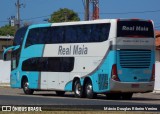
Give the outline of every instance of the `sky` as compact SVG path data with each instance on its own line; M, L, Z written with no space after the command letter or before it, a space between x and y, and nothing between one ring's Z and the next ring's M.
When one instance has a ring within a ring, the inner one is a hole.
M100 18L103 19L125 18L139 18L153 20L155 24L155 28L160 30L160 10L159 3L160 5L160 0L99 0ZM82 0L21 0L19 1L25 5L20 8L20 14L22 22L28 22L33 24L42 23L47 23L43 20L50 18L50 15L61 8L68 8L77 12L81 20L84 20L84 6ZM17 14L16 15L17 10L16 9L15 4L17 0L0 0L0 27L5 25L8 24L8 19L12 16L16 16Z

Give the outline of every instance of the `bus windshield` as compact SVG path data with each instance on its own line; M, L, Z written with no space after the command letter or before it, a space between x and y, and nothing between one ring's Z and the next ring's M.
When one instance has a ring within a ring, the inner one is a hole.
M23 40L27 30L28 26L24 27L23 27L18 30L17 30L14 40L13 44L14 46L18 45L22 45Z
M117 37L130 37L145 38L154 38L154 32L153 25L151 21L147 21L133 20L132 21L128 20L120 20L119 22L118 20L117 27Z

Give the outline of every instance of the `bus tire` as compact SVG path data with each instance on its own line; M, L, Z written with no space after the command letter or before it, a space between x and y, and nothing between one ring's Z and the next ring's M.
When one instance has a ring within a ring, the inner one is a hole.
M88 80L85 85L85 94L87 98L91 99L96 98L97 94L93 92L93 88L92 83L90 80Z
M29 86L28 79L24 79L23 82L23 89L24 93L28 95L32 95L34 91L35 90L30 89Z
M65 91L56 91L56 95L61 96L63 96L65 93Z
M130 100L132 97L133 93L122 93L122 99L125 100Z
M76 80L74 83L74 93L75 97L80 98L84 97L83 96L83 89L80 83L80 80Z

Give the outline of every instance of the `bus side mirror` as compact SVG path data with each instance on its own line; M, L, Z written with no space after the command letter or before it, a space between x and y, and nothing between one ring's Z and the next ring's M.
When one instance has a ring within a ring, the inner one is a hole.
M3 60L6 61L7 59L7 52L10 50L12 50L7 48L3 51Z
M20 45L16 45L18 46L12 46L5 49L3 53L3 60L6 61L7 57L7 52L11 50L13 51L19 49L20 47Z
M20 45L16 45L18 46L14 46L14 48L12 50L14 51L20 48Z
M7 53L4 53L3 56L3 60L6 61L7 60L6 55L7 57Z

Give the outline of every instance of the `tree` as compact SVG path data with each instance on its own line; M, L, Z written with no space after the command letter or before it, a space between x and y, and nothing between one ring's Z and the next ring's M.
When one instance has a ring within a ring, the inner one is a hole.
M79 21L80 19L78 16L78 14L72 10L65 8L61 9L61 8L57 11L52 13L54 14L51 15L51 19L50 17L49 22L65 22L68 21L66 22L73 21Z
M6 35L14 36L14 35L16 31L16 27L8 26L10 25L6 25L0 28L0 36L8 36Z

